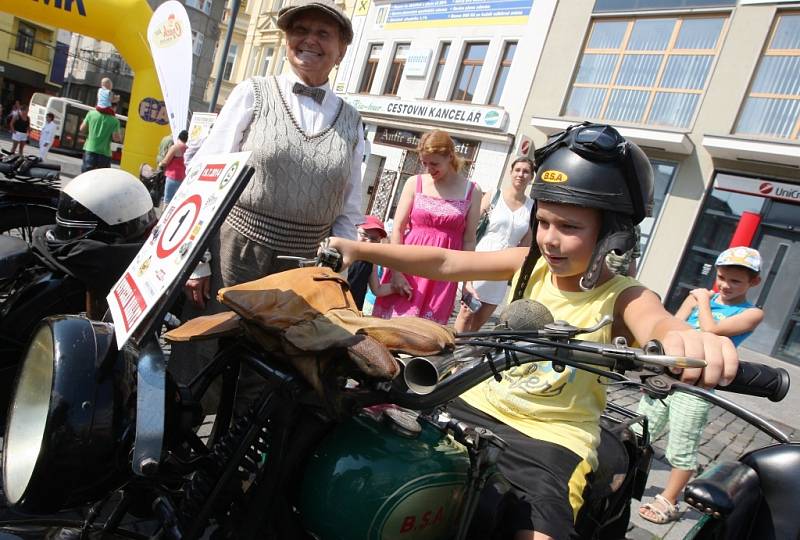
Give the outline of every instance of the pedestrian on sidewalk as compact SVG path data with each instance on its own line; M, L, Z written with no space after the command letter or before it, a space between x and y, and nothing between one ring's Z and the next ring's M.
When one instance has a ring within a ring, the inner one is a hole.
M14 154L18 150L19 155L22 156L25 145L28 139L28 135L30 126L30 120L28 115L26 106L21 106L16 114L13 114L9 123L9 127L12 133L12 143L11 154Z
M760 283L761 256L757 250L747 247L735 247L723 251L716 260L716 286L718 293L702 288L692 290L677 311L674 317L684 320L698 330L730 338L737 347L748 337L763 319L763 311L747 301L746 296L749 289ZM677 393L660 400L644 396L639 403L639 413L647 416L652 439L658 438L665 428L669 428L666 457L672 467L666 486L661 494L656 495L653 501L642 505L639 512L642 518L657 524L663 524L678 520L681 514L678 505L678 499L697 468L700 440L706 424L711 404L703 399L683 393Z
M510 168L508 180L496 195L487 192L482 199L480 212L482 221L486 220L485 231L477 241L476 252L493 252L516 246L527 247L531 245L532 233L529 223L533 202L525 193L532 179L534 167L533 161L526 157L520 157L513 161ZM469 281L463 283L460 307L454 326L456 332L478 331L486 322L505 298L508 286L507 279L498 281ZM477 299L479 305L478 310L473 310L471 298ZM479 221L478 229L482 228Z
M164 200L165 205L169 203L180 186L186 174L186 169L184 161L184 154L187 148L188 134L188 130L182 130L178 136L178 141L173 144L169 149L163 159L159 162L158 166L164 170L165 179Z
M359 310L363 310L367 294L371 292L373 296L372 304L375 298L385 296L393 292L391 284L380 284L380 278L378 266L366 261L357 261L348 269L347 278L351 293ZM361 242L381 243L388 237L383 222L374 215L365 215L363 221L357 227L357 239Z
M113 106L108 108L99 106L88 112L80 126L79 130L82 134L88 132L83 148L84 154L81 172L101 168L107 168L111 166L111 141L121 142L120 127L119 121L116 117Z
M420 137L417 150L426 173L407 177L397 208L391 243L421 246L431 246L456 250L471 251L475 249L476 229L480 211L481 190L462 173L463 162L456 154L455 145L451 137L443 130L433 130ZM399 292L377 299L373 311L374 316L388 319L400 316L412 316L424 318L446 325L453 310L458 283L427 278L388 270L382 278L382 283L391 282L393 289Z
M41 129L39 141L39 158L42 162L45 160L52 146L55 137L56 127L54 120L54 113L46 113L46 123Z

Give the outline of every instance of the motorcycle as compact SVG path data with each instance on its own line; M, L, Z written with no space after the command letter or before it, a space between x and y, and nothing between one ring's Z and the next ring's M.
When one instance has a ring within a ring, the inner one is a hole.
M292 290L261 289L253 283L236 290L237 317L227 313L190 322L175 334L183 339L219 338L220 352L186 385L173 381L155 332L162 314L201 254L196 249L154 311L118 351L113 324L73 315L45 318L30 341L16 385L3 448L3 488L11 508L0 529L11 538L53 537L193 539L197 538L454 539L510 538L504 515L517 502L515 491L494 466L506 443L482 426L469 425L446 413L446 404L473 386L508 369L544 361L553 369L584 369L614 384L632 385L659 396L678 391L697 394L747 420L779 440L776 465L786 482L798 484L797 446L775 428L722 397L671 379L665 373L669 367L701 367L697 360L664 355L655 341L638 350L619 339L609 345L576 339L612 321L606 317L593 328L579 328L538 315L535 327L528 326L529 317L514 314L534 310L526 301L513 303L502 328L448 339L445 330L390 321L368 337L328 324L333 316L311 319L292 338L295 349L274 346L289 333L269 325L291 317L292 311L257 309L265 297L312 313L322 298L342 300L341 284L330 271L303 268L283 277L299 286ZM631 500L644 491L651 456L645 418L612 404L604 416L598 470L576 529L586 538L623 538ZM781 400L790 385L786 371L744 362L729 390ZM729 538L713 529L729 530L731 516L742 521L752 516L735 511L743 503L734 481L728 483L733 496L728 510L712 497L691 499L713 518L705 523L707 538ZM237 378L244 366L261 378L260 393L241 415L234 413ZM199 402L216 383L220 389L211 425L202 432L204 413ZM762 497L763 521L772 519L776 538L783 538L784 524L770 514L771 498ZM128 528L129 516L149 519L153 530L145 533ZM764 494L773 489L774 478L751 466ZM336 254L323 251L319 261L336 269ZM624 372L646 370L639 382L624 376ZM83 507L81 518L55 512ZM310 295L297 295L301 281L310 287ZM310 354L299 346L300 342L318 347ZM630 426L643 423L642 435L636 435ZM209 232L222 220L217 215Z
M47 225L34 228L30 243L20 238L0 234L0 426L5 424L5 416L11 396L14 376L22 360L26 345L41 318L55 314L88 312L90 316L101 317L105 310L102 300L139 250L155 219L148 193L133 176L121 171L93 171L77 178L63 190L64 203L59 211L60 225ZM124 216L106 212L106 208L116 209L120 207L126 208ZM98 187L96 181L99 175L104 181L102 194L97 197ZM98 199L103 205L102 211L95 206ZM107 221L94 214L97 209ZM140 217L130 215L141 212ZM138 228L132 225L141 222ZM87 199L87 188L91 196Z
M15 236L31 242L33 229L38 226L54 223L59 194L60 172L60 165L40 161L38 157L13 155L7 153L0 160L0 197L0 234Z

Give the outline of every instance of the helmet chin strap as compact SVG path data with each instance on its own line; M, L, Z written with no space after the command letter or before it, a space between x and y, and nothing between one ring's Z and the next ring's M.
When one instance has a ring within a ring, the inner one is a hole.
M635 234L632 229L627 227L620 230L605 234L597 243L593 252L589 267L579 281L579 285L582 290L587 291L593 289L596 285L602 273L605 263L606 256L609 252L613 251L620 255L628 251L634 247L636 240Z

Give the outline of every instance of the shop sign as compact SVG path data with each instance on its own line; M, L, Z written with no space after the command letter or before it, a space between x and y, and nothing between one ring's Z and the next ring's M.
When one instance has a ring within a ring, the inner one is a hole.
M488 24L524 24L531 10L533 0L413 0L392 3L390 7L387 22L387 28L403 28L425 26L431 27L461 25Z
M382 126L378 126L375 134L374 143L414 150L415 152L421 136L421 133L416 131L396 129ZM455 145L456 154L460 157L468 161L474 161L480 143L476 141L466 140L452 137Z
M730 191L797 203L800 203L800 185L784 183L766 180L751 179L724 175L719 175L715 182L715 188L725 191Z
M427 73L432 51L429 49L410 49L407 54L406 60L403 73L407 76L412 77L424 77Z
M353 95L341 96L361 113L416 119L432 123L444 123L496 130L502 130L506 124L508 114L504 111L496 108L463 104L457 104L428 101L403 100L373 96Z

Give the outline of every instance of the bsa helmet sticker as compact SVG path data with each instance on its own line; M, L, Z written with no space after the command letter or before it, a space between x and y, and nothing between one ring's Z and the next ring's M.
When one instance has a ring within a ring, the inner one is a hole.
M564 183L568 181L568 176L566 173L556 170L548 170L541 173L540 177L543 182L552 183Z

